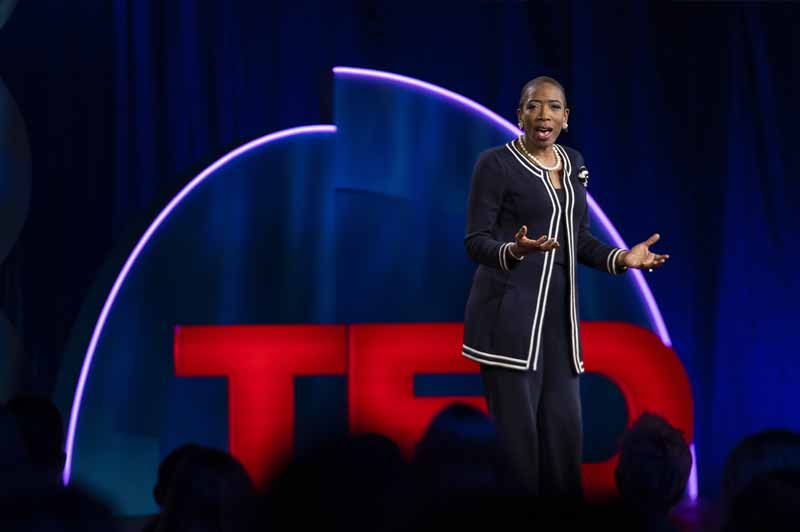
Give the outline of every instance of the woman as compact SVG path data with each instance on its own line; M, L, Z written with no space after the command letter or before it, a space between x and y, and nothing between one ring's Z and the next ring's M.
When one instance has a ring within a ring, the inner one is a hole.
M466 307L463 355L480 363L487 404L512 463L529 492L549 497L581 498L581 412L578 375L584 371L580 342L576 282L576 262L615 274L622 274L629 268L652 270L663 265L669 256L652 253L648 248L660 238L657 234L627 251L601 243L590 232L585 186L588 176L581 153L555 143L560 133L568 127L569 112L563 87L551 77L537 77L523 87L517 113L522 135L505 145L488 150L480 155L472 180L468 206L465 245L469 256L479 264ZM532 240L527 234L542 235Z

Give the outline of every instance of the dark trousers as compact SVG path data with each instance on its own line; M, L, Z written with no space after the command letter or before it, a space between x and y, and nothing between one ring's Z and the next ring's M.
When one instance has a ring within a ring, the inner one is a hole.
M489 412L493 418L512 469L526 488L534 495L547 498L578 499L582 498L581 477L582 433L579 379L573 368L570 346L567 269L556 264L553 269L540 351L536 371L522 371L481 364L481 372Z

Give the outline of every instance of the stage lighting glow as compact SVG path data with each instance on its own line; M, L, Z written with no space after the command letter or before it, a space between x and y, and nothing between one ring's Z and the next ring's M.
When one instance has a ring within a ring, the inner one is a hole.
M139 240L120 271L107 297L97 321L82 365L71 409L65 448L66 459L63 474L64 485L70 482L76 431L83 395L95 352L109 313L126 278L144 248L163 222L186 196L215 171L237 157L262 145L288 137L298 135L336 132L336 125L312 125L279 131L254 140L225 155L191 180L169 203L153 221ZM514 137L522 132L498 114L468 98L438 86L406 76L369 69L345 67L336 67L332 70L337 75L379 79L416 88L445 98L467 108L507 131ZM667 346L671 346L671 339L651 291L641 271L633 270L634 280L648 311L653 325L661 341ZM627 246L609 219L592 197L587 194L590 209L600 222L616 246L627 249ZM696 500L698 491L696 461L694 459L687 492L690 499ZM694 444L691 445L692 454L695 459Z
M690 446L690 450L692 458L692 466L687 484L687 497L693 502L697 501L699 494L698 473L697 475L696 458L695 445L693 442Z
M383 71L361 68L339 66L333 68L334 74L338 75L360 77L371 79L378 79L413 87L439 95L468 108L508 131L510 135L517 136L523 132L496 113L474 101L464 96L435 85L410 77ZM647 309L653 325L662 342L668 347L672 346L671 339L659 308L644 276L640 270L632 270L634 280ZM619 233L610 220L597 203L587 191L587 200L591 211L597 218L610 236L614 245L620 248L629 249ZM692 444L693 463L687 490L688 495L691 500L696 500L698 493L698 485L696 461L694 454L694 444Z
M63 484L68 484L71 476L72 462L76 429L84 390L97 345L109 313L120 290L127 276L143 249L164 221L181 201L215 171L240 155L271 142L293 136L323 133L336 133L336 127L332 125L312 125L286 129L258 138L230 152L212 164L194 178L174 197L149 226L132 251L118 275L107 298L94 328L90 342L86 352L74 396L70 416L65 448L66 459L62 475Z
M441 96L451 100L476 112L507 131L514 136L520 135L522 131L496 113L474 101L461 95L443 88L414 78L387 72L369 69L339 66L333 68L333 72L338 75L350 76L384 80L418 88ZM636 284L645 303L652 321L657 333L665 345L671 346L672 342L657 304L641 271L635 269L633 273ZM620 248L629 249L611 222L593 198L587 192L587 198L591 212L595 214L611 237L614 245Z

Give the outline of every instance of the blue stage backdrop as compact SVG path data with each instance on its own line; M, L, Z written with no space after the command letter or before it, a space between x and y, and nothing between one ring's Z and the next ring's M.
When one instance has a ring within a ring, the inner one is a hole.
M460 322L474 269L463 249L465 209L473 161L453 154L476 153L510 139L508 128L469 107L426 90L386 80L338 74L335 80L334 127L301 129L271 141L266 137L194 181L198 184L178 202L173 202L139 242L113 299L104 300L120 267L119 259L110 260L86 306L67 355L58 393L63 398L71 396L87 348L93 357L80 408L70 470L76 479L111 497L120 513L139 514L155 510L149 493L161 458L181 443L194 442L228 448L228 389L223 378L177 378L172 364L175 325ZM295 394L297 432L294 447L304 449L347 430L347 401L345 376L304 379ZM625 321L658 331L632 276L616 277L580 269L582 319ZM582 380L586 409L586 462L601 462L612 456L628 416L621 394L605 377L589 374ZM428 395L454 387L445 377L418 393ZM107 319L98 327L96 349L89 339L104 303L108 305ZM593 216L594 231L601 239L612 241L604 226ZM477 374L467 383L473 395L482 395ZM452 345L452 357L459 357L459 345Z
M592 175L591 191L629 243L660 231L660 248L673 254L669 264L650 279L675 345L691 376L697 405L697 439L702 491L715 495L724 457L743 436L774 425L800 430L800 414L794 406L800 381L793 338L800 288L796 273L796 198L800 196L796 117L800 115L800 101L794 96L800 75L800 9L796 3L639 2L533 1L466 1L456 9L433 2L210 2L141 0L21 1L0 32L0 74L25 119L32 153L31 208L22 233L3 264L0 305L23 338L27 358L7 382L27 390L52 392L72 325L85 323L90 289L110 255L124 261L130 240L164 201L200 169L237 146L264 133L333 120L331 68L339 63L382 69L424 79L466 95L512 120L520 87L534 75L549 74L565 83L571 108L570 131L562 141L583 151ZM452 156L470 167L478 152L464 152ZM394 128L383 108L373 118L376 124Z

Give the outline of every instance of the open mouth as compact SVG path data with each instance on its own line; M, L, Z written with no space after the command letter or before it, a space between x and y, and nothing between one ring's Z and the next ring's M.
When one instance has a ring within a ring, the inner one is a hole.
M544 127L538 127L534 129L535 137L538 140L542 141L547 140L551 137L554 128Z

